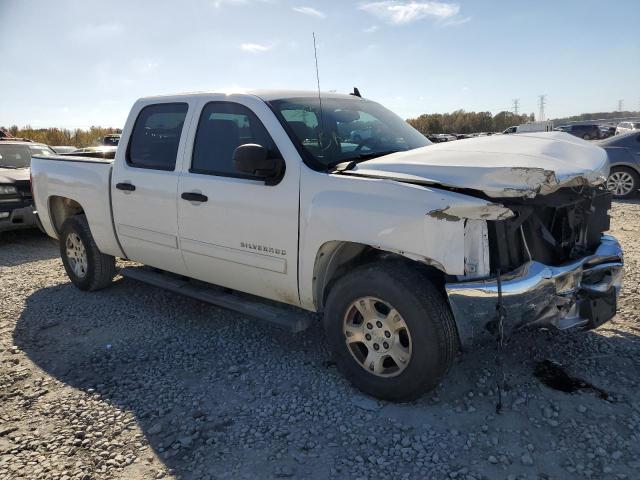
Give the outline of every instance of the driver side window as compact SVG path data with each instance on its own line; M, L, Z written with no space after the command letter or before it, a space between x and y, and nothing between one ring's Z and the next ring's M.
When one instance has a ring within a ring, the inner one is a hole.
M193 150L190 172L240 178L256 178L237 171L233 162L233 156L235 149L241 145L250 144L258 144L266 149L270 157L279 157L280 155L274 142L262 123L254 113L246 107L237 103L216 101L208 103L203 109L199 122Z

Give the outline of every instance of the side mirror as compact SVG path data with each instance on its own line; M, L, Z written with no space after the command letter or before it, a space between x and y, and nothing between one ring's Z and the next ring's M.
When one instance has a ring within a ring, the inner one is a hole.
M269 158L267 150L263 146L256 144L245 144L236 148L233 154L233 160L236 170L243 173L260 178L264 178L266 185L276 185L280 180L284 172L284 161L280 158Z

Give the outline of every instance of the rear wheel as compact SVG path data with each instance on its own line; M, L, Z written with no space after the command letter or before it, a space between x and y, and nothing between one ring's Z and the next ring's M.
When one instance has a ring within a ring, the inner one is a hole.
M64 267L70 279L75 286L82 290L92 291L101 289L111 284L116 272L115 267L115 258L110 255L103 254L96 245L91 233L85 215L77 215L68 218L62 225L59 241L60 252Z
M409 268L404 264L382 263L364 266L354 270L337 281L331 290L327 300L324 321L327 338L338 367L355 386L367 394L387 400L408 400L413 399L436 387L451 365L458 348L458 338L452 314L442 294L428 278L419 271Z
M590 140L591 138L589 134L585 134L581 137L585 140Z
M615 198L629 198L635 195L640 186L639 175L633 170L626 167L613 167L610 172L607 182L607 187L612 193Z

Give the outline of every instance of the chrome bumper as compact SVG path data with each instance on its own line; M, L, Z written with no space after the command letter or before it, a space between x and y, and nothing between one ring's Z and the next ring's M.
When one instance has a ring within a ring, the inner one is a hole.
M623 269L623 252L617 240L610 235L603 235L600 245L593 254L560 266L549 266L536 261L530 261L515 270L501 276L502 303L506 314L503 327L506 333L528 325L551 326L561 329L576 327L593 328L605 322L615 315L617 297L621 288ZM463 346L491 335L497 326L498 282L496 278L485 280L445 284L446 290Z
M4 213L0 217L0 232L25 228L31 228L36 227L37 223L33 204L24 205L22 202L17 204L0 204L0 212Z

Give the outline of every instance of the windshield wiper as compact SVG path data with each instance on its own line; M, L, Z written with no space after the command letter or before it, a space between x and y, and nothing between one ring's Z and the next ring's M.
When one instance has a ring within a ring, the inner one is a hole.
M328 165L328 169L332 170L336 169L340 171L349 170L355 167L355 165L361 162L398 152L400 150L390 150L388 151L382 151L362 153L357 156L352 157L348 157L339 161L332 163Z

